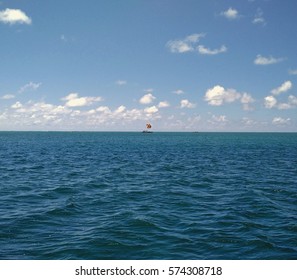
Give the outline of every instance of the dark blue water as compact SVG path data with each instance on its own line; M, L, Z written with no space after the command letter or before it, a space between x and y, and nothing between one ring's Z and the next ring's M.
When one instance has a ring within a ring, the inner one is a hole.
M0 132L0 259L297 259L297 134L242 133L116 133Z

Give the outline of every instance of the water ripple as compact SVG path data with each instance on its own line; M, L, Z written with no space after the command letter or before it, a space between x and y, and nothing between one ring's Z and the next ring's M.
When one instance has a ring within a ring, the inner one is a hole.
M1 133L0 134L0 170L1 174L0 221L0 259L297 259L297 208L297 195L296 191L297 177L297 134L159 133L144 135L136 133Z

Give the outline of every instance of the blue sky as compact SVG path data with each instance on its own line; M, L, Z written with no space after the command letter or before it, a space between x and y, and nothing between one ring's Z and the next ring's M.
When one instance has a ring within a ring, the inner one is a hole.
M138 131L144 129L147 122L151 123L154 131L297 131L297 35L296 0L149 0L85 0L40 1L36 0L0 0L0 34L1 38L0 53L0 130L47 130Z

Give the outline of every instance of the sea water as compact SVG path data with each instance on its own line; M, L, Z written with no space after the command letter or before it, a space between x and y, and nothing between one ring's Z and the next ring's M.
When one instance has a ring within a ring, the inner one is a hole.
M92 132L0 132L0 259L220 259L297 259L297 133L158 133L144 134L140 133Z

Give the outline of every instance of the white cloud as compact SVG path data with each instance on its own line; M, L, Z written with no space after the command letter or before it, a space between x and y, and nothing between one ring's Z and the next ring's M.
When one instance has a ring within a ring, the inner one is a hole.
M151 94L153 93L149 93L147 94L142 97L141 98L139 101L141 104L148 104L152 103L155 98L156 100L156 97Z
M215 106L219 106L223 104L224 98L225 89L222 87L218 85L210 89L208 89L205 95L205 100L211 105Z
M123 115L124 120L130 121L143 120L147 118L143 116L143 111L138 109L134 109L136 108L129 110L127 110L127 111L124 116Z
M224 115L217 116L213 115L212 117L212 121L213 120L217 122L227 122L227 117Z
M209 105L216 106L220 106L224 104L225 103L230 103L235 102L235 101L240 99L240 101L243 105L243 109L246 111L254 110L253 109L250 104L254 102L254 100L250 94L246 93L240 93L238 92L234 89L226 89L219 85L217 85L212 88L208 89L206 93L205 94L205 101L207 101Z
M233 89L227 89L227 90L223 87L219 85L217 85L212 88L208 89L205 95L205 99L208 103L210 105L215 106L219 106L223 104L224 103L231 103L239 99L240 99L241 95L240 93Z
M29 83L21 87L18 92L21 93L28 91L33 91L38 89L41 85L41 83L39 83L29 82Z
M94 109L92 109L88 111L87 110L86 114L91 114L89 115L96 114L96 110Z
M166 46L167 46L172 53L182 53L198 51L198 53L202 54L203 55L215 55L221 53L228 51L227 50L226 46L222 45L219 49L216 49L212 50L202 45L198 45L198 43L202 37L203 37L207 34L201 33L199 34L193 34L181 40L174 40L167 42Z
M64 119L66 125L65 128L69 124L71 117L79 114L79 112L72 111L72 110L64 106L58 105L54 105L42 102L35 103L30 101L25 104L21 104L20 102L17 102L11 106L12 111L9 113L9 117L10 125L15 126L13 125L18 125L21 127L29 126L31 128L36 125L42 126L48 124L56 125Z
M31 129L37 128L38 129L54 130L85 129L83 130L104 129L113 130L113 127L117 129L120 127L126 129L131 122L133 122L133 127L135 128L135 122L140 121L143 125L143 122L156 120L162 118L158 113L159 110L157 106L146 107L145 109L139 109L135 108L131 109L127 109L123 104L112 110L106 106L101 106L94 109L86 110L78 110L75 108L59 105L59 106L42 102L35 103L32 101L23 104L18 101L9 108L0 113L0 123L2 127L9 127L17 129L21 128L24 129L28 128ZM79 98L75 93L66 98L72 100L75 98Z
M155 106L148 107L143 110L135 109L128 110L123 104L113 111L108 107L106 106L101 106L96 109L94 113L93 110L89 111L89 112L88 116L94 120L94 122L98 123L113 124L118 121L127 121L144 120L148 118L146 117L155 118L154 114L158 112L158 108ZM86 122L88 123L91 121L87 120ZM158 116L155 117L158 118Z
M286 110L292 108L292 106L288 103L282 103L278 104L277 108L280 110Z
M153 114L157 112L158 112L158 108L155 106L150 106L152 107L148 107L144 109L144 112L148 114Z
M6 24L14 24L18 23L23 24L31 24L32 22L31 18L30 18L22 11L18 9L7 9L0 11L0 22L2 22Z
M187 127L188 128L193 128L197 126L197 124L199 124L201 122L202 118L200 115L195 115L197 116L189 117L187 121L188 122Z
M186 52L193 51L193 49L192 44L190 44L186 42L180 40L178 41L169 41L167 44L167 45L172 53L182 53Z
M15 98L15 96L11 94L8 94L3 96L2 95L1 99L7 100Z
M254 24L261 24L265 25L265 21L263 17L258 17L256 15L252 22Z
M276 117L272 120L272 124L277 125L284 125L289 123L290 122L290 118L285 119L280 117Z
M297 69L295 70L290 69L289 71L288 71L290 75L297 75Z
M266 25L266 22L263 16L263 13L261 9L259 8L258 8L256 13L252 22L254 24L259 24Z
M245 117L243 117L241 121L242 122L244 126L253 126L257 124L257 122L249 118Z
M230 7L228 10L221 12L221 15L225 17L230 20L238 19L240 17L238 12L237 10Z
M182 101L181 99L180 106L182 108L195 108L196 106L196 105L190 102L188 101L190 100L184 99Z
M269 109L270 109L276 106L277 105L277 101L275 97L271 96L268 96L264 98L264 106Z
M107 114L111 113L111 109L110 111L109 107L105 106L101 106L97 108L96 111L102 113Z
M70 107L75 107L88 106L95 102L100 101L102 101L102 98L100 97L80 97L79 98L78 93L70 93L69 95L61 99L67 101L65 105L65 106Z
M179 40L174 40L168 41L166 45L172 53L183 53L193 51L195 50L195 43L199 42L200 38L204 37L206 35L201 33L199 34L193 34L188 36L183 39Z
M3 120L7 120L8 116L6 112L2 113L0 115L0 121Z
M250 94L244 93L243 94L241 98L241 103L246 104L255 102L254 101L254 100Z
M173 91L173 93L179 95L184 94L184 91L180 89Z
M67 108L64 106L58 105L54 105L42 102L32 103L34 102L29 102L25 105L21 104L19 101L17 102L10 107L21 113L26 113L30 114L33 113L36 115L39 113L45 114L45 113L54 115L59 114L71 113L71 110Z
M225 126L228 121L227 117L225 115L221 115L217 116L218 115L212 115L211 119L207 120L208 123L212 125L219 126Z
M227 50L227 48L223 45L220 47L222 48L211 50L207 48L202 45L199 45L197 48L199 53L205 55L214 55L228 51Z
M294 106L297 106L297 97L292 95L291 94L288 98L289 105L290 104Z
M297 97L296 97L292 95L291 94L288 98L288 102L286 103L281 103L277 105L278 109L283 110L294 108L297 106Z
M120 80L116 81L116 84L120 86L128 84L127 83L127 81L123 80Z
M126 109L126 107L122 105L120 106L115 110L115 114L119 114L123 113Z
M291 94L288 98L288 99L287 103L278 103L277 99L273 96L269 96L265 97L264 102L264 106L269 109L276 107L277 109L281 110L285 110L289 109L294 108L297 106L297 97L292 95Z
M10 107L13 109L19 109L23 107L23 105L18 101Z
M276 88L272 90L271 91L272 94L274 95L278 95L287 91L291 89L292 87L292 82L290 81L285 81L282 85L277 88Z
M103 125L108 125L109 127L120 123L122 125L128 122L140 120L146 120L148 119L153 120L161 117L157 114L158 110L159 109L155 106L148 107L142 110L135 109L128 110L123 104L113 111L107 106L101 106L96 109L94 113L92 109L86 116L88 118L84 120L85 125L90 125L97 126L98 124Z
M254 60L254 64L259 65L266 65L275 64L280 62L284 60L284 58L275 58L271 56L269 57L264 57L261 55L257 55L256 59Z
M195 43L199 41L200 39L201 38L205 36L205 34L201 33L199 34L193 34L186 37L185 40L186 42L190 42Z
M161 108L169 107L170 106L169 102L165 101L161 101L163 102L159 102L158 107Z
M243 109L246 111L250 111L254 109L249 105L255 101L250 94L246 93L243 93L241 96L241 100L240 100L243 105Z

